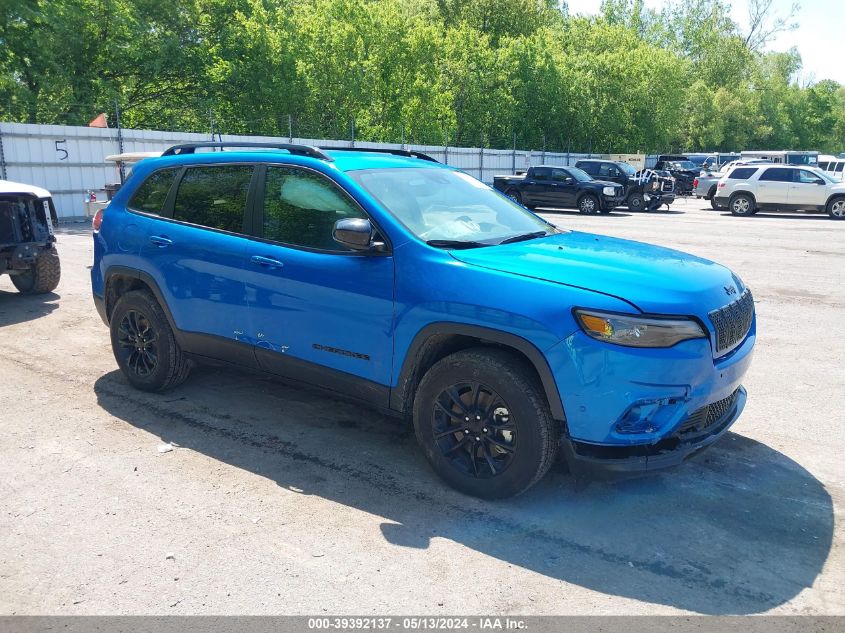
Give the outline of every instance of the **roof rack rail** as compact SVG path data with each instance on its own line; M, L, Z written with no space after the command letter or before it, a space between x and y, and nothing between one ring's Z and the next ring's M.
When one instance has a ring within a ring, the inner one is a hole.
M176 145L169 148L162 153L162 156L170 156L188 154L193 154L199 148L254 148L277 149L285 150L294 155L305 156L322 160L330 161L333 159L314 146L282 143L246 142L230 142L200 142Z
M342 147L320 146L319 150L340 151L348 151L371 152L390 154L400 156L416 158L432 162L439 163L436 159L424 153L412 150L399 149L381 148L355 147Z

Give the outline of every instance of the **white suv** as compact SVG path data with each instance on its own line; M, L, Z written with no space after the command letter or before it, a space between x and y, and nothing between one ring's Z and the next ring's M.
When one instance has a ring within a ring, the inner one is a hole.
M740 166L732 168L718 183L714 200L716 205L727 207L734 216L749 216L759 211L776 211L805 210L827 212L832 219L845 220L845 183L838 182L817 168L776 164L755 166Z

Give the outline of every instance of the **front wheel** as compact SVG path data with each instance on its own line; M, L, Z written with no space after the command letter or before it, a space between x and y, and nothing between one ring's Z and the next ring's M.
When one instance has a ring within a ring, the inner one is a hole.
M578 204L579 212L586 214L595 214L599 212L600 206L598 198L588 194L581 198Z
M476 348L458 352L438 361L424 376L415 395L413 417L416 436L429 462L440 477L462 493L489 499L510 497L524 492L546 474L558 454L559 427L551 415L546 399L533 368L521 358L504 350Z
M839 197L829 201L827 210L830 218L836 220L845 220L845 197Z
M733 215L744 217L753 215L755 212L755 206L753 198L746 194L737 194L730 199L729 208Z
M638 193L634 193L629 197L628 202L628 209L632 211L642 211L645 206L645 200L642 194Z
M40 252L35 261L26 271L17 273L11 276L12 283L21 294L44 294L53 291L58 286L61 275L61 267L57 251L53 246Z
M521 195L518 191L514 189L509 189L505 195L510 198L515 202L519 204L523 204Z
M121 370L133 387L146 391L163 391L179 384L187 378L191 367L176 340L163 310L151 293L141 290L128 292L120 297L110 317L111 340L114 356Z

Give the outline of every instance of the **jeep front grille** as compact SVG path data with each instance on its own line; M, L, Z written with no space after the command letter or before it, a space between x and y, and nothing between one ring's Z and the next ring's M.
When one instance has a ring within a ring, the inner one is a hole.
M733 410L739 390L738 388L728 397L700 408L688 416L678 429L676 433L682 440L687 440L709 432L710 428L724 421L725 417Z
M737 300L717 310L710 312L708 316L715 329L716 335L716 349L718 353L731 349L744 339L750 329L754 316L754 303L751 291L746 289Z

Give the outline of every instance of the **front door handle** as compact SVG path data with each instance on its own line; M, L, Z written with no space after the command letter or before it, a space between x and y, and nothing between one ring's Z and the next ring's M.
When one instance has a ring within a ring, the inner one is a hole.
M252 262L268 268L281 268L284 264L280 261L276 259L267 257L261 256L256 255L251 257Z
M173 241L165 236L154 235L149 238L149 242L159 247L159 248L163 248L172 245Z

